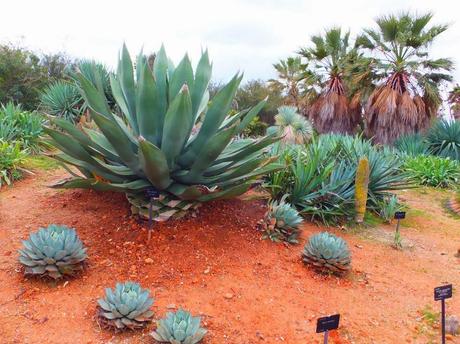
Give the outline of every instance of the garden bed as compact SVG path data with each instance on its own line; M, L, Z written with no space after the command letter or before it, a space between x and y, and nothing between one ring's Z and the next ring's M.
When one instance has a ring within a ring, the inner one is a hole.
M307 237L324 229L310 223L305 224L300 246L287 246L260 239L262 234L256 230L257 223L264 214L264 203L257 200L238 199L212 202L201 207L198 216L156 225L151 239L148 243L146 225L129 216L129 206L123 195L82 190L58 190L45 187L67 175L63 170L41 171L15 184L13 188L2 188L0 192L0 281L0 336L5 343L48 343L153 343L148 334L155 325L141 332L114 334L100 328L94 318L97 299L102 296L106 287L113 287L117 281L133 280L150 289L154 297L155 318L162 317L168 310L182 306L202 318L209 331L203 343L320 343L321 337L315 333L316 318L337 312L342 315L340 330L332 335L331 343L420 343L437 342L437 328L422 318L429 313L427 306L431 306L436 314L439 305L433 301L433 287L447 282L460 285L460 266L455 254L460 246L460 220L446 212L441 204L450 196L449 192L420 189L399 193L410 208L402 229L405 247L402 251L391 248L393 226L378 224L371 228L346 230L335 228L327 229L346 239L352 252L352 272L345 278L319 275L303 265L299 254ZM81 275L67 281L53 282L25 278L17 261L17 251L30 232L51 223L65 224L76 228L83 242L88 248L89 262L87 270ZM446 303L449 314L460 314L460 299L456 295Z

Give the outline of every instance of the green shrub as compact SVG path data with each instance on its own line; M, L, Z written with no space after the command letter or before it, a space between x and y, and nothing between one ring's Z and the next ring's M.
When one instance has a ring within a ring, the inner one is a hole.
M19 142L22 148L27 150L32 153L37 153L42 149L43 145L42 135L43 131L42 126L45 121L44 117L35 113L24 111L20 105L16 105L10 102L5 105L2 105L0 109L0 139L10 142L15 141Z
M429 186L445 188L457 183L460 179L460 163L455 160L434 156L419 156L406 159L404 165L405 170L420 184Z
M372 145L370 141L357 137L337 135L322 135L304 147L278 147L272 150L272 155L279 155L279 162L285 164L286 168L268 175L265 185L273 198L280 199L283 195L288 194L288 201L297 207L298 211L303 215L327 224L334 224L345 219L352 219L354 215L355 174L360 157L367 157L369 164L369 179L367 208L379 214L382 199L391 195L391 191L409 187L410 183L408 177L401 169L402 161L392 150Z
M394 216L397 211L401 211L405 208L400 204L396 195L392 195L387 197L386 197L379 201L379 217L383 219L385 222L390 223Z
M439 120L429 129L427 133L426 138L431 154L442 157L446 157L455 160L460 160L460 121L454 121L450 122L445 120Z
M416 134L407 135L399 137L395 142L394 145L397 150L406 155L412 156L425 155L429 154L429 147L424 137L418 133Z
M3 185L11 185L13 181L19 179L22 174L18 169L20 165L24 160L28 152L22 150L20 142L12 142L4 141L0 138L0 187Z

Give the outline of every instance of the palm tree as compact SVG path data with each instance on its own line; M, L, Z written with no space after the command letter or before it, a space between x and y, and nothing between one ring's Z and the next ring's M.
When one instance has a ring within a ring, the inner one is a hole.
M333 132L338 133L353 133L360 119L361 110L359 101L354 100L350 102L352 94L348 90L348 81L347 70L352 58L358 58L359 56L349 42L350 32L342 32L341 28L336 27L325 31L324 36L320 35L313 36L311 40L313 44L312 47L304 48L299 51L300 55L307 59L311 65L307 74L308 82L315 85L320 89L320 93L309 110L309 117L313 123L317 131L321 133Z
M414 15L404 13L399 15L387 15L376 19L378 29L366 29L362 35L357 38L355 46L365 48L374 60L372 73L375 87L367 102L365 109L366 133L379 143L391 143L401 135L413 133L426 129L436 115L441 103L439 88L442 83L452 79L450 75L445 73L452 70L453 66L452 61L446 58L432 59L428 58L428 48L437 36L447 29L448 25L436 25L426 28L432 18L432 14Z
M304 89L301 81L304 77L304 72L305 68L302 64L300 57L288 57L287 59L281 60L277 63L273 65L276 70L278 74L278 80L273 79L269 80L272 85L279 87L286 93L287 97L287 103L296 106L299 110L302 106L302 102L303 94Z
M456 84L454 87L449 93L448 101L450 105L450 112L452 116L455 120L460 120L460 85Z

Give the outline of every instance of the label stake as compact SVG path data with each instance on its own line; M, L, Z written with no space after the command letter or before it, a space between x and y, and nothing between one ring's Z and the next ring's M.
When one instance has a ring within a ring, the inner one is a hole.
M333 315L320 318L318 318L317 322L316 333L324 333L324 344L328 344L328 338L329 330L333 330L338 328L339 324L340 316L340 314L337 314Z
M442 340L442 344L446 344L445 317L445 299L453 297L452 296L452 284L448 284L450 285L446 285L438 287L434 289L434 300L437 301L441 301L441 324Z

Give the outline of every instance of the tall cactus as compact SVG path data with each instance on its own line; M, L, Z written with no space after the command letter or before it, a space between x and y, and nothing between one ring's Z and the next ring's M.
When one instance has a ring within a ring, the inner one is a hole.
M366 205L368 196L369 174L370 173L369 166L369 160L365 157L361 157L359 161L358 166L356 173L355 180L355 200L356 222L361 223L364 221L364 217L366 209Z

